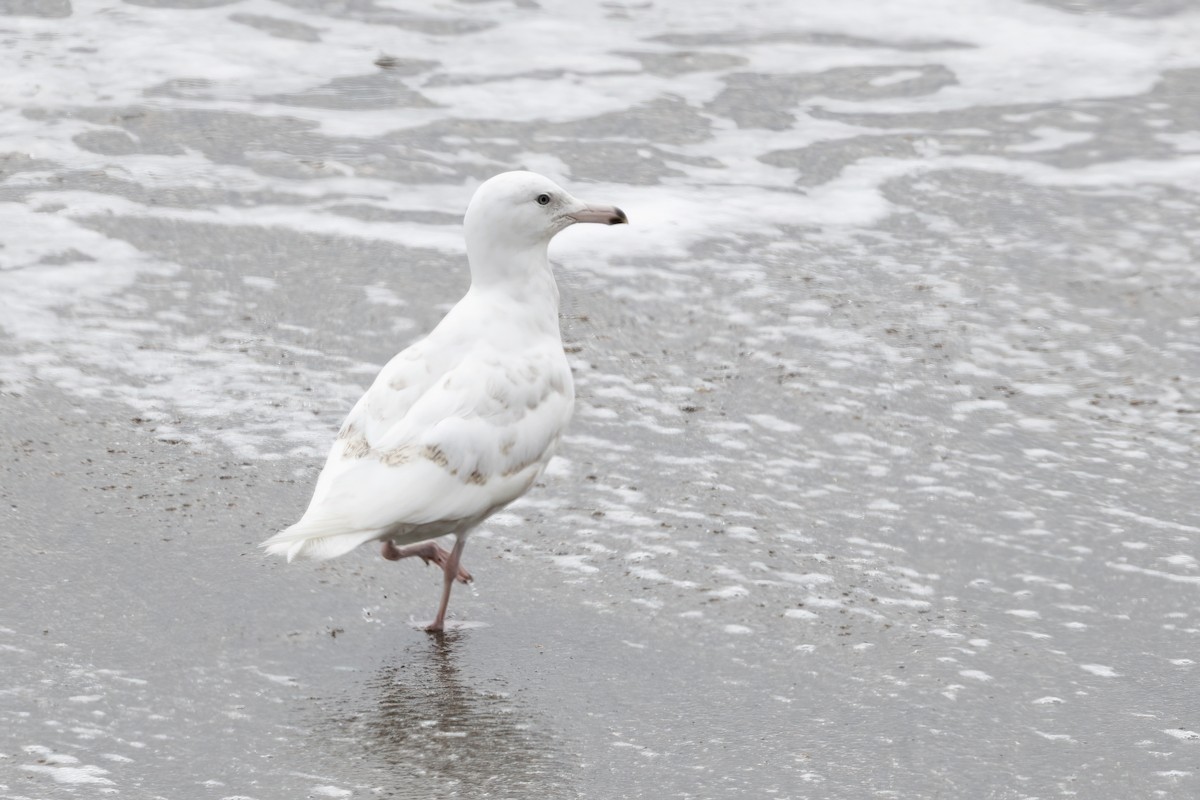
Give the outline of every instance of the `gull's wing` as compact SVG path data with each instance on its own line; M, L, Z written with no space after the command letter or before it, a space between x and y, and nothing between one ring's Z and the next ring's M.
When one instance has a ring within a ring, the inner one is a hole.
M330 487L340 475L358 463L359 458L369 450L371 441L378 441L380 435L398 421L402 420L415 403L443 376L444 369L453 362L448 354L441 359L443 369L438 369L429 357L430 342L426 339L410 346L392 358L382 369L366 393L361 397L343 423L337 438L331 447L310 502L309 511L321 504Z
M468 525L520 496L540 474L569 419L573 405L573 385L564 354L556 345L516 353L469 354L445 372L432 369L426 353L405 351L390 362L351 413L329 455L308 510L300 522L267 541L270 551L329 558L397 528L461 521Z

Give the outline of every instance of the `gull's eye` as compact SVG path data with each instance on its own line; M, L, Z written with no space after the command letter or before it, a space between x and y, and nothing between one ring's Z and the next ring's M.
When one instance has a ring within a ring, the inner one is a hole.
M544 193L540 194L536 198L536 202L540 205L544 206L549 204L551 202L551 198L549 194Z

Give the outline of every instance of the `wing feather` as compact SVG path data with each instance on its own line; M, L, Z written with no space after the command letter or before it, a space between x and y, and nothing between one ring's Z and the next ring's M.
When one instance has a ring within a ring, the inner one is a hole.
M471 525L524 493L545 467L572 413L573 389L569 368L560 347L540 347L519 355L492 353L445 359L446 370L434 370L420 342L391 359L349 415L329 453L308 509L300 522L267 541L268 549L295 557L333 557L371 538L384 538L406 528L428 529L437 523Z

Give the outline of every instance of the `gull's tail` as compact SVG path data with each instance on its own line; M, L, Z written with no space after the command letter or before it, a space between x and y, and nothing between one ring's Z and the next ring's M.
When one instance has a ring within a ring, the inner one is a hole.
M289 563L298 559L321 561L340 556L362 544L378 537L379 530L358 530L346 531L344 524L336 520L311 519L306 517L295 524L269 538L260 545L271 555L284 555Z

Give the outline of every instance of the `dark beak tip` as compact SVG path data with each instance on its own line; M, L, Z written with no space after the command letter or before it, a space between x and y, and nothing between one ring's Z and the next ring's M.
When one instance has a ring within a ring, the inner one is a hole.
M614 208L615 214L609 219L608 223L609 225L622 224L628 224L628 220L626 214L619 208Z

